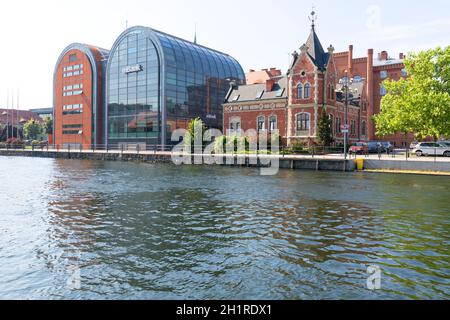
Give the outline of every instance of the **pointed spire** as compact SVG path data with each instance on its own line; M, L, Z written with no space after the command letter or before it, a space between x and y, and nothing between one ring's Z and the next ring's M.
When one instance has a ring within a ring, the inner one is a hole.
M197 44L197 23L195 23L195 31L194 40L194 44Z
M325 52L321 43L316 33L315 27L317 19L317 14L313 8L313 9L309 18L312 24L312 28L309 36L306 43L306 49L308 53L313 60L316 66L320 69L324 68L328 60L328 56Z
M317 20L317 16L315 11L315 7L313 5L312 10L312 11L309 17L310 20L312 25L312 29L314 32L315 28L315 24Z

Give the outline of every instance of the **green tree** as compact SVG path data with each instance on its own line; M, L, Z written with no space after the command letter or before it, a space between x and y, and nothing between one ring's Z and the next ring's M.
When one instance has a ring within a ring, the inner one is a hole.
M53 122L52 118L48 117L45 117L44 122L45 133L49 135L52 134L53 134Z
M184 143L187 150L191 149L191 152L195 152L194 151L196 144L195 138L200 139L200 140L196 142L203 147L204 143L205 138L206 140L205 133L207 131L207 127L205 126L203 122L200 118L195 118L197 119L192 119L189 123L186 134L185 133L184 139Z
M26 123L25 124L23 130L24 130L24 134L27 139L36 140L41 133L42 133L43 129L42 125L34 120L35 119L31 119Z
M333 142L332 127L332 122L330 118L325 109L326 108L322 108L322 110L318 123L318 139L321 145L328 146Z
M382 83L388 93L383 98L381 104L381 113L374 117L378 135L388 135L398 133L414 133L418 139L430 136L438 139L443 136L450 136L450 46L443 49L439 47L433 50L423 51L416 54L410 54L405 61L405 68L408 74L408 78L395 81L388 79Z

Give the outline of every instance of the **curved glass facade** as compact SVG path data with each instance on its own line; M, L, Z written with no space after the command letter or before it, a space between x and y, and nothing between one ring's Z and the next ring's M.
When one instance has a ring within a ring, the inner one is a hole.
M230 56L145 27L136 27L128 30L119 37L110 54L107 72L107 130L108 144L129 143L162 144L170 144L171 132L176 129L186 128L191 118L201 117L208 127L222 128L222 104L228 90L230 80L245 82L245 75L239 63Z

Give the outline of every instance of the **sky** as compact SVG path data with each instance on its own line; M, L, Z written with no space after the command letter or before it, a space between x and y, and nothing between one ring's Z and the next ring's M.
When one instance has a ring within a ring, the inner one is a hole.
M14 98L20 91L19 108L24 109L52 107L52 86L55 63L64 48L75 41L110 49L116 39L127 27L138 25L147 26L193 41L196 24L198 43L229 54L240 62L244 70L276 67L286 71L291 53L305 43L310 31L309 15L314 5L318 17L316 30L324 48L332 44L338 52L347 50L349 45L353 43L356 57L366 55L368 47L378 52L386 50L395 58L401 52L406 53L419 50L450 45L450 0L411 1L403 0L380 0L376 1L356 0L339 1L331 0L172 0L38 0L5 0L1 2L0 19L0 108L7 105L7 90L14 90ZM13 105L17 107L17 97Z

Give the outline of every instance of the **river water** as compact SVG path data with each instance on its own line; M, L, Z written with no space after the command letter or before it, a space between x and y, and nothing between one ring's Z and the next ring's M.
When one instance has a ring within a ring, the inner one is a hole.
M281 171L276 177L260 176L257 169L222 167L198 167L110 162L0 157L0 299L446 299L450 298L450 177L299 171ZM381 268L381 290L372 291L367 288L367 268L372 265Z

